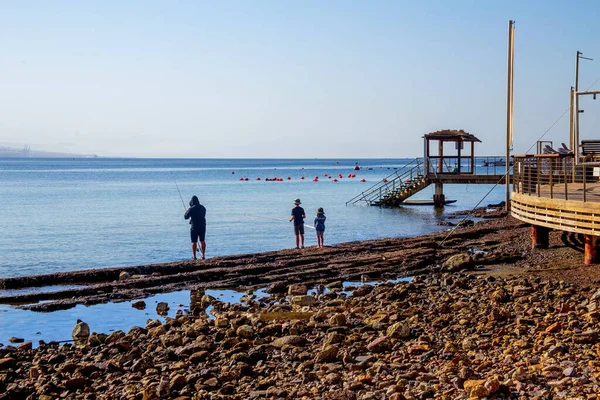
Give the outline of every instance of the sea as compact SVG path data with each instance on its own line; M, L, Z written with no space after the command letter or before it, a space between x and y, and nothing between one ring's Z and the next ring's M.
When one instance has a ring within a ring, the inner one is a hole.
M505 198L505 186L459 184L444 186L446 198L458 201L444 207L404 205L397 208L380 208L361 203L347 205L348 201L406 166L412 159L151 159L126 158L0 158L0 278L23 276L80 270L170 262L192 259L188 222L183 218L191 196L196 195L207 210L206 258L293 248L295 243L292 225L289 221L294 199L300 198L307 217L306 223L311 225L318 207L323 207L326 217L325 245L390 237L400 238L428 234L449 228L437 224L451 213L500 202ZM0 343L6 344L7 337L21 335L29 339L58 340L69 336L75 320L89 318L98 322L98 331L122 329L135 323L130 304L118 303L58 311L48 315L19 310L10 305L0 305ZM154 301L170 301L185 307L191 297L189 293L159 295ZM306 247L317 245L314 230L306 228ZM432 199L433 185L412 197L425 200ZM138 321L143 327L146 317L158 317L145 310ZM228 290L215 295L237 297ZM44 327L35 325L34 321L43 321Z

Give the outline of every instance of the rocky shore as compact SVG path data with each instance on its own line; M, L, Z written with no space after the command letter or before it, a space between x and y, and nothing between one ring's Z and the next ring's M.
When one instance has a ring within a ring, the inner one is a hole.
M450 236L446 233L411 239L391 239L340 245L320 251L285 251L250 256L254 262L244 265L245 256L212 260L207 270L192 270L188 263L182 263L179 270L118 280L121 272L110 270L93 274L95 283L121 294L133 289L157 290L153 284L165 278L178 285L193 275L218 277L223 272L234 285L241 272L252 272L242 304L230 304L202 294L201 284L195 304L188 314L181 313L163 323L150 319L144 327L132 327L128 332L90 333L84 321L75 326L73 344L42 343L34 350L31 342L0 348L0 399L331 399L457 399L480 398L549 399L596 399L600 389L600 344L597 333L600 325L600 293L596 287L599 272L583 265L578 235L552 232L550 250L531 249L528 227L506 217L474 224ZM421 273L410 281L344 288L342 280L367 274L379 278L391 278L408 273ZM268 284L270 296L258 299L251 291ZM2 285L18 285L18 281L4 280ZM95 279L107 275L111 277L100 283ZM316 293L308 295L310 287L316 287ZM236 263L227 269L223 263Z
M600 292L583 292L571 283L521 278L504 278L459 274L437 274L395 284L367 285L355 288L348 295L340 291L341 282L329 285L331 290L319 295L308 296L304 285L289 285L287 292L260 299L248 294L241 305L222 303L209 296L201 297L202 307L192 315L181 315L163 324L156 320L149 320L145 327L134 327L128 332L117 331L109 335L87 332L81 328L74 332L78 342L61 346L55 343L43 344L33 351L27 343L16 348L6 347L0 351L0 399L252 399L465 399L469 398L568 399L595 399L600 389L600 368L598 335ZM213 304L214 319L207 319L201 309Z

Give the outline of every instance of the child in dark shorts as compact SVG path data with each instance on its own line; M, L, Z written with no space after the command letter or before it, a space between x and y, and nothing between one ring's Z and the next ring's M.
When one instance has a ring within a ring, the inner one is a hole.
M326 217L323 208L319 207L317 210L317 215L315 219L314 218L314 223L318 245L319 249L324 247L324 239L325 223Z

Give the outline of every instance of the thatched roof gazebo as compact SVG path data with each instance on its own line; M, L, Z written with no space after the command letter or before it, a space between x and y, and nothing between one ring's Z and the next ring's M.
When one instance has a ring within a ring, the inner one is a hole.
M477 137L463 130L452 130L448 129L434 132L424 135L425 143L425 152L424 156L426 164L426 169L428 173L445 174L443 173L464 174L474 174L475 158L474 146L475 142L481 142ZM444 142L454 142L456 154L444 154ZM464 142L471 142L471 147L466 156L464 153ZM437 154L432 154L432 151L435 147L430 143L433 141L438 141L438 149Z

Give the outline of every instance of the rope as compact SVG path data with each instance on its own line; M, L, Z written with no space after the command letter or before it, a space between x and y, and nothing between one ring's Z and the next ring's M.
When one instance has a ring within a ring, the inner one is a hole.
M461 221L452 228L448 234L440 243L438 247L442 247L445 242L466 219L472 215L472 214L494 189L499 185L502 180L507 178L507 173L505 173L480 200L469 212ZM570 111L571 107L570 105L544 132L538 139L535 143L530 146L526 151L526 153L536 146L537 142L541 140L564 116L568 112ZM599 77L585 90L589 90L600 80L600 75ZM512 166L509 165L509 171L508 173L512 173Z

